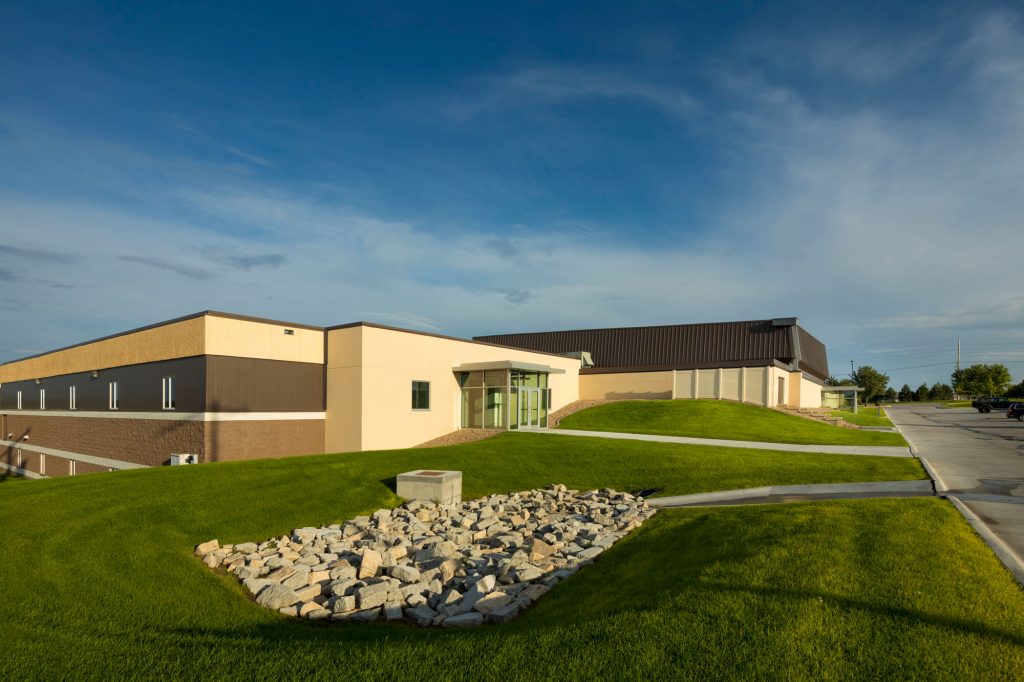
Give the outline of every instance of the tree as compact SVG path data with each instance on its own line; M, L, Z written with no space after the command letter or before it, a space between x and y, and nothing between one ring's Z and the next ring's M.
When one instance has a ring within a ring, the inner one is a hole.
M830 386L840 386L845 385L843 381L836 377L830 375L825 381L825 385Z
M898 398L900 402L909 402L913 400L914 394L908 384L904 384L899 391Z
M933 400L950 400L953 395L953 391L950 386L942 383L935 383L929 391L929 398Z
M1006 394L1011 397L1020 397L1024 398L1024 379L1020 383L1009 387L1007 390Z
M897 397L897 392L891 387L887 387L884 393L884 398L890 401L894 401Z
M975 364L963 369L954 371L952 375L953 388L957 394L1002 396L1012 382L1012 378L1008 369L1005 365L997 363L995 364Z
M861 366L851 374L852 383L865 389L863 394L865 403L874 401L874 399L883 394L889 381L889 377L870 366Z
M914 393L914 401L925 401L929 399L929 389L926 383L922 383L917 389Z

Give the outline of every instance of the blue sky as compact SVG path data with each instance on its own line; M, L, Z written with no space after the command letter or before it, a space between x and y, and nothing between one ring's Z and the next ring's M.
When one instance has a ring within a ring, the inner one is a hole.
M0 307L7 324L0 342L0 361L208 308L323 325L362 319L464 336L512 331L796 316L828 346L833 374L848 373L850 360L890 371L894 384L947 381L958 336L967 362L1007 362L1017 380L1024 378L1024 290L1007 285L1020 279L1024 233L1024 13L1017 4L857 3L508 3L317 4L215 3L211 6L10 2L0 5Z

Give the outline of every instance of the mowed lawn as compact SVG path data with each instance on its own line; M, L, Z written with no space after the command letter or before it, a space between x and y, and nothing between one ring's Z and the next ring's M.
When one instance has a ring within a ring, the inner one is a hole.
M749 441L811 444L890 446L907 446L900 434L842 428L758 406L719 400L635 400L603 404L566 416L558 428L629 433L638 433Z
M418 467L463 469L467 497L561 481L576 487L609 486L627 490L662 483L676 493L760 483L831 480L820 463L852 480L920 475L914 460L769 453L510 433L488 441L447 448L340 455L143 470L29 482L0 488L4 558L0 571L0 635L6 679L130 678L475 680L736 678L812 679L859 678L1008 678L1024 670L1024 593L948 503L928 498L818 502L792 505L670 510L661 513L510 624L467 631L422 630L403 624L312 623L290 620L251 603L233 577L211 572L190 554L194 544L217 536L223 543L264 539L300 526L336 522L398 501L388 487L392 474Z
M877 408L870 406L864 406L856 413L843 410L833 410L831 414L841 418L849 423L861 426L878 427L893 427L893 424L883 411L879 416Z

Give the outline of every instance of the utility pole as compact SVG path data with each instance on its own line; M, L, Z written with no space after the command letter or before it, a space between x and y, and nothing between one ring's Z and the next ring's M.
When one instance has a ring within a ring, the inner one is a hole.
M852 360L850 360L851 370L850 375L852 380L854 372L854 361Z

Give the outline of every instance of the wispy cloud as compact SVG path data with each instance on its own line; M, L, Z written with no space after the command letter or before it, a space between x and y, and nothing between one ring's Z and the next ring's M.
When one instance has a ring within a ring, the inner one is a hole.
M254 254L249 252L227 249L223 247L209 246L200 250L204 256L215 262L238 270L247 271L259 268L277 268L287 263L288 259L286 255L277 253Z
M479 88L475 93L462 97L451 103L451 111L462 118L505 108L518 108L539 103L546 104L588 99L629 101L658 109L673 117L689 119L701 110L700 102L692 94L676 85L645 80L632 73L621 73L614 70L580 66L544 65L481 78L477 81Z
M122 255L117 258L123 261L137 263L158 269L172 272L192 279L201 280L208 280L216 277L216 273L206 269L154 256Z
M22 259L27 260L39 261L48 263L67 264L78 262L79 257L75 255L67 253L35 248L21 247L10 245L0 247L0 256L5 259L18 260Z

